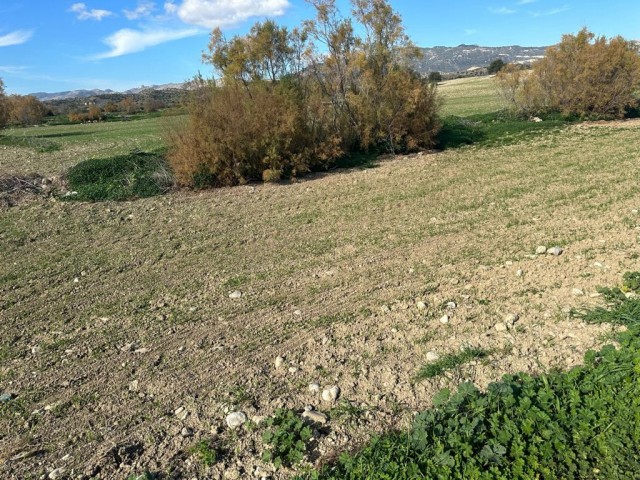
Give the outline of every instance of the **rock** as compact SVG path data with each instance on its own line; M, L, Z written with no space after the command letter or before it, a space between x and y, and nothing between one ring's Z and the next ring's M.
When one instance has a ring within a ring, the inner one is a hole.
M504 321L504 322L508 327L512 327L519 319L519 315L514 313L510 313L505 316Z
M563 252L564 251L561 247L555 246L556 247L549 248L546 253L550 255L556 256L560 256Z
M288 370L290 374L291 372L292 374L297 372L298 370L298 368L293 366L291 368L290 366Z
M137 392L139 389L139 384L138 380L134 380L130 382L128 387L129 391L133 392Z
M583 296L585 295L583 290L578 288L573 288L572 291L572 295L575 296Z
M310 385L309 383L308 390L312 393L318 393L320 390L320 385L317 383L311 383Z
M448 324L450 319L449 315L443 315L439 320L440 323L443 324Z
M180 407L174 411L175 416L179 419L182 420L186 419L189 413L188 412L185 407Z
M428 351L426 355L426 360L429 362L434 362L440 359L440 355L435 352L431 351Z
M242 412L233 412L227 415L226 420L227 425L231 428L237 428L243 425L247 420L246 415Z
M234 291L229 294L229 298L232 299L240 299L242 296L242 292L235 290L237 291Z
M313 423L323 424L327 423L328 419L326 415L320 412L312 410L308 411L303 412L302 417L308 420Z
M536 248L536 254L539 255L545 254L547 251L547 247L541 245Z
M282 366L284 362L284 358L281 356L277 356L274 363L275 364L275 368L278 369Z
M224 479L227 480L236 480L240 479L241 475L241 473L235 468L231 468L233 469L226 469L224 472Z
M517 277L521 277L525 274L524 273L522 269L518 269L520 270L517 270L516 275Z
M426 309L427 307L426 303L422 301L420 301L416 303L416 305L417 309L422 311Z
M61 478L65 473L65 469L61 467L53 470L49 473L48 478L51 480L55 480Z
M193 431L192 429L188 427L184 427L181 431L181 436L185 438L191 437L193 435Z
M301 316L302 315L302 311L298 309L294 311L293 314L297 316Z
M337 386L332 386L332 387L325 389L322 393L322 399L327 402L335 402L339 396L340 392L340 388Z
M503 323L497 323L494 327L496 331L501 332L507 331L507 325Z
M533 122L538 123L544 121L538 117L532 117L531 120Z
M150 351L146 348L141 348L134 350L134 353L137 354L145 354L149 352Z
M453 309L457 308L457 306L456 302L451 301L446 304L446 305L448 309Z
M4 393L0 394L0 403L6 403L14 399L15 397L15 395L11 393Z
M387 305L383 305L381 308L382 313L389 313L391 311L389 307Z
M264 416L257 415L252 417L251 416L251 420L254 424L259 426L260 425L266 420L266 417Z

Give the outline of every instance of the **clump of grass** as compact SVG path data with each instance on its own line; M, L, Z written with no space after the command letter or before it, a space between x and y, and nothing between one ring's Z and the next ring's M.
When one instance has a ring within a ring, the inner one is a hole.
M422 367L416 376L416 380L422 380L437 377L448 371L465 364L473 360L487 357L491 352L485 349L473 347L456 354L448 354L433 362Z
M191 446L190 452L195 455L201 464L206 467L209 467L215 464L219 461L222 454L221 450L210 440L205 440L200 441L192 447Z
M49 140L35 136L31 136L25 135L21 136L7 135L0 135L0 145L21 147L26 148L31 148L39 153L45 153L58 151L62 148L59 144Z
M67 176L70 190L78 192L69 199L87 201L124 200L158 195L168 190L172 182L171 176L164 160L160 155L153 153L134 152L127 155L123 155L110 158L93 159L82 162L70 169Z

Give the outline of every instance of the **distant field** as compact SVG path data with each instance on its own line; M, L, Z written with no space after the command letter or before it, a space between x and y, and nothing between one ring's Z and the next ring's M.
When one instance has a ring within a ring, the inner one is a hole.
M504 108L504 104L499 96L493 76L488 77L479 77L446 81L439 84L438 89L444 101L442 112L443 115L449 115L464 116L494 112Z
M185 117L168 117L116 122L35 127L10 129L0 132L0 174L11 173L21 174L38 173L42 175L57 175L74 165L89 158L108 157L127 153L133 150L151 151L166 147L166 127L182 121ZM38 149L52 150L41 154Z

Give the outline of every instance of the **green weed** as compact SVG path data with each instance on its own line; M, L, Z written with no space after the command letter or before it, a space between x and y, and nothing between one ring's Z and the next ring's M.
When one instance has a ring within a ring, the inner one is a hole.
M476 359L486 358L491 352L481 348L477 348L469 348L459 353L445 355L439 359L422 367L416 376L416 380L422 380L436 377L441 375L446 372Z

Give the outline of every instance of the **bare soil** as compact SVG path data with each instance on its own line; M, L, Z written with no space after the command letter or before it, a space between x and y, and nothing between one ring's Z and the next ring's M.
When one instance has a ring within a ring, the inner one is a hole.
M262 427L250 424L233 431L224 424L227 411L243 411L257 423L280 407L302 411L307 404L328 414L330 421L317 433L309 461L318 466L376 433L408 427L415 411L430 407L433 393L467 380L483 387L507 373L565 368L581 363L583 353L610 340L613 327L587 325L570 315L568 310L601 303L595 287L616 285L625 271L638 270L639 199L638 138L640 123L628 122L613 126L580 126L544 135L532 142L496 148L478 148L386 159L373 169L336 172L282 185L257 185L197 193L180 193L132 202L89 204L39 199L0 212L0 391L16 395L0 405L0 478L39 478L60 467L68 478L123 478L146 470L170 478L288 478L293 472L273 469L260 461ZM471 345L492 349L490 358L459 367L438 379L416 382L415 377L430 351L444 355ZM202 439L210 439L222 453L217 464L206 468L190 448ZM331 405L307 389L312 382L341 388L340 401ZM520 317L513 327L503 332L495 328L510 312ZM534 254L538 245L563 247L561 256ZM284 357L285 365L275 368L276 356ZM438 322L445 313L451 316L448 325ZM228 298L233 290L243 293L240 299Z

